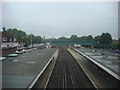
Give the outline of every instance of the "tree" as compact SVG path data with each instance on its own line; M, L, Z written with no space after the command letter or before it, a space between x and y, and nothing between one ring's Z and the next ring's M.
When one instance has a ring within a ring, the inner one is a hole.
M74 39L73 40L78 38L77 35L71 35L70 39Z
M83 36L78 39L81 41L87 41L88 37L87 36Z
M101 36L99 34L97 37L96 35L93 39L93 41L99 43L100 41Z
M43 38L40 36L34 36L33 40L35 41L32 41L36 44L39 44L43 42Z
M17 39L19 41L23 42L27 34L25 34L27 33L21 30L17 30L16 28L12 29L9 29L6 31L14 35Z
M118 49L118 44L119 46L118 41L119 40L113 40L111 44L112 49Z
M57 39L60 40L64 40L64 41L68 39L65 37L61 37Z
M87 41L93 41L93 37L94 36L90 35L87 37Z
M112 39L111 34L107 33L102 33L100 40L100 44L111 44L112 43Z

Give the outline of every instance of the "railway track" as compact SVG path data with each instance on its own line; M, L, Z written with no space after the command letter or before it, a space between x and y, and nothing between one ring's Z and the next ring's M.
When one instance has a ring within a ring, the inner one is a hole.
M58 58L55 65L51 76L47 84L46 88L64 88L62 89L67 88L91 88L96 89L95 87L88 77L76 61L72 56L67 50L65 47L60 47L59 50Z

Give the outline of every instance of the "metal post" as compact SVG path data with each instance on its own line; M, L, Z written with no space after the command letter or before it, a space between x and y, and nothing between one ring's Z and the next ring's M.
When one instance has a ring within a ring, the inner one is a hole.
M31 45L33 48L32 39L32 35L31 38Z
M44 37L44 41L43 42L45 47L45 35Z

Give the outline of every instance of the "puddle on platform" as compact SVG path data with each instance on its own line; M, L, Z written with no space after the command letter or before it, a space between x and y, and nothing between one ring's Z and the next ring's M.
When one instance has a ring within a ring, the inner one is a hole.
M13 59L15 60L11 60L14 62L20 61L17 59Z
M22 56L23 58L27 56Z
M6 59L9 61L16 62L20 60L17 59Z
M90 56L95 54L91 53L85 53L86 55L90 55Z
M35 64L37 62L25 62L28 64Z
M96 59L100 59L104 57L102 56L90 56Z
M106 58L113 59L118 59L118 57L113 56L109 56Z

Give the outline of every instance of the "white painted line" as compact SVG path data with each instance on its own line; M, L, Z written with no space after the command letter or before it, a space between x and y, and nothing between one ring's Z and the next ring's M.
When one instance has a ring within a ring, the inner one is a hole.
M73 88L76 88L74 86L74 82L71 74L70 72L71 81L72 81ZM70 66L68 65L69 70L70 70Z
M67 88L67 84L66 75L66 68L65 70L65 88Z
M101 68L110 74L117 79L120 80L120 76L112 71L108 68L97 62L88 56L76 49L73 49L84 56L94 63Z
M73 88L76 88L74 86L74 82L71 74L70 72L71 81L72 81Z
M50 59L42 70L32 82L28 87L28 90L31 90L32 88L35 84L39 78L45 70L54 56L56 54L57 50L56 51Z
M64 90L64 72L63 74L63 90ZM64 70L64 69L63 68L63 70Z

